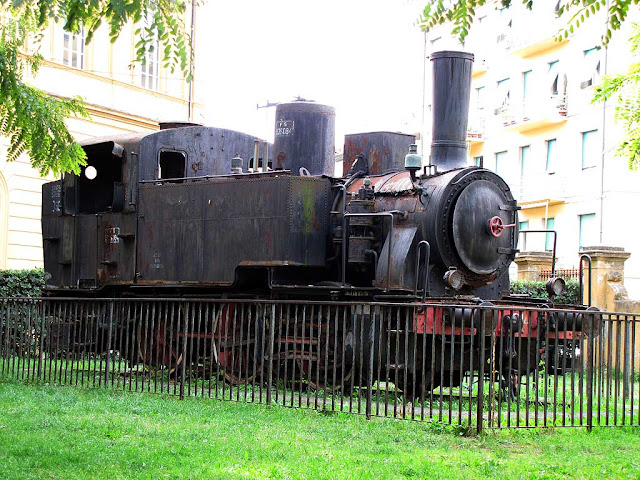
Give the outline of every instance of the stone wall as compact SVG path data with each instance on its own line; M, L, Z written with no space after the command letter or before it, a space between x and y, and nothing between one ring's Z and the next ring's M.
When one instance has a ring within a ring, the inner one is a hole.
M634 352L640 352L640 301L629 299L624 284L624 263L631 255L622 248L614 247L597 246L583 249L582 254L587 256L591 259L592 297L592 304L605 312L612 312L606 318L612 320L607 325L605 332L605 351L612 351L604 362L615 368L620 369L624 367L629 368L632 360L636 371L640 371L640 355L634 355ZM589 285L589 272L587 268L588 262L584 260L584 285Z

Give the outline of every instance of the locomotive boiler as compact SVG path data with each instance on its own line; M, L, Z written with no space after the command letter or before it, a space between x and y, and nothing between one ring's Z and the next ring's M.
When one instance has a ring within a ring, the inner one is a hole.
M518 206L506 182L487 169L467 166L466 134L473 55L447 51L432 54L434 81L432 148L427 168L414 150L414 136L388 132L346 135L343 177L334 176L334 108L302 100L277 106L274 144L240 132L192 125L168 124L155 133L92 139L81 143L88 157L80 175L68 175L43 187L42 224L47 294L63 296L170 296L199 295L222 299L358 299L365 302L417 302L434 306L454 302L468 306L504 305L503 311L480 330L477 311L443 308L435 314L417 313L393 355L402 355L423 336L443 333L437 322L445 317L459 321L458 335L469 335L514 332L533 338L536 319L517 314L518 305L509 295L508 267L517 253ZM434 388L437 382L424 380L430 351L407 359L414 379L413 390ZM335 336L334 352L357 352L367 348L354 340L363 326L353 324ZM452 364L447 377L459 383L466 368ZM392 328L380 321L370 320L384 341ZM228 380L244 381L233 365L226 365ZM137 342L159 333L155 331L137 333ZM313 370L311 352L301 370ZM241 330L243 319L233 315ZM534 347L522 355L537 354ZM218 363L226 357L218 351ZM378 362L390 362L379 354ZM163 350L158 357L172 356Z

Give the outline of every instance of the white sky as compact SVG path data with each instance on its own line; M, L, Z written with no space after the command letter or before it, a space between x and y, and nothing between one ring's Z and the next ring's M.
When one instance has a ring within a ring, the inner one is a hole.
M422 90L424 37L415 23L425 3L418 0L325 0L320 2L304 0L208 0L198 11L198 29L196 33L196 100L205 104L204 124L234 129L272 140L274 108L256 110L256 104L291 101L297 95L336 107L336 149L342 151L344 133L385 130L415 133L422 130Z

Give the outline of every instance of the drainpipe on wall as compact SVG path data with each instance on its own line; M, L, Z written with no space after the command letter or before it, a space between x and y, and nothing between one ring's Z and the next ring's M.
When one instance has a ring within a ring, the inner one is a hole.
M189 72L191 76L191 82L189 83L188 102L188 121L193 121L193 110L194 82L194 69L193 60L195 56L195 36L196 0L192 0L191 5L191 15L190 38L190 48L191 46Z
M423 67L422 90L422 117L421 122L422 128L421 127L420 145L420 151L423 159L425 158L424 147L424 140L426 132L425 123L426 94L426 86L427 54L427 33L425 30L424 35L423 60Z
M605 149L606 143L605 139L606 127L606 115L607 103L606 99L603 103L602 112L602 137L601 160L600 183L600 209L599 242L602 246L603 242L603 234L604 204L604 180L605 158ZM604 46L603 72L602 76L603 76L608 74L607 68L608 58L608 47ZM609 12L609 2L607 0L605 12ZM608 16L607 14L607 20L605 23L605 29L609 27Z

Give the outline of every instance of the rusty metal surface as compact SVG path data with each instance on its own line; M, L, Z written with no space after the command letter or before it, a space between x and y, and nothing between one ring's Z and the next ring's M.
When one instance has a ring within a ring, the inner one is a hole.
M138 258L139 283L164 281L171 282L202 282L231 285L234 281L236 266L293 265L324 266L326 238L328 231L328 208L326 204L330 181L318 178L285 176L271 176L220 180L159 186L150 183L140 187Z
M158 152L162 150L182 152L186 155L186 163L184 177L196 177L208 175L225 175L231 173L231 159L237 155L243 159L243 171L247 171L250 165L250 161L254 154L254 140L261 140L256 137L236 131L219 128L207 127L188 127L163 130L145 136L140 143L140 157L145 160L140 163L140 180L152 180L157 179Z
M343 176L351 169L356 159L361 156L368 167L365 173L371 175L383 174L391 170L403 171L405 155L409 152L409 145L415 143L415 136L411 135L392 132L371 132L345 135L343 163Z
M382 175L373 175L369 177L372 182L372 187L377 195L401 195L415 192L414 186L410 178L409 172L401 171L399 172L393 172ZM363 185L364 178L358 178L353 181L349 187L349 192L357 192Z
M97 257L98 261L97 272L98 285L113 284L133 284L135 274L134 265L136 238L136 214L104 213L97 216L98 227L97 240Z
M45 257L45 270L51 277L46 279L46 286L52 288L65 288L82 286L82 288L96 287L97 237L97 220L95 215L81 215L75 216L53 217L46 215L42 219L43 229L43 245Z
M485 428L639 426L640 385L637 378L638 337L640 333L640 315L488 304L436 301L424 304L177 299L151 299L0 299L0 377L60 384L210 398L452 424L479 431Z
M91 285L96 281L97 267L97 260L98 230L97 217L93 215L78 215L71 219L75 230L74 234L71 285L82 285L86 284Z
M310 175L334 176L335 154L335 109L330 106L304 101L295 102L278 104L276 108L276 113L273 152L274 151L274 168L290 170L292 175L302 175L301 169L306 170Z
M376 271L376 275L375 286L382 287L386 285L386 279L390 269L391 284L390 288L395 290L399 289L404 290L412 289L415 284L415 272L414 268L415 262L417 225L409 225L403 226L401 225L394 227L391 256L391 265L387 264L389 245L388 237L383 246Z

